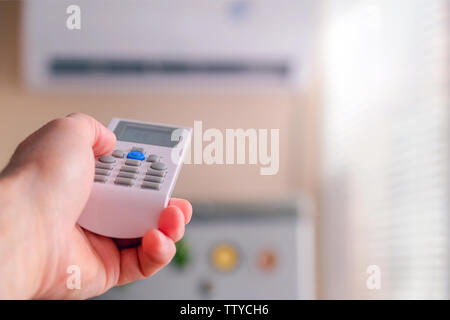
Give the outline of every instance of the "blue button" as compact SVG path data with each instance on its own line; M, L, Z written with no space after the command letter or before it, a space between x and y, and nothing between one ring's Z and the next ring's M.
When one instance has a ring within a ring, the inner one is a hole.
M145 156L142 152L134 151L133 152L129 152L127 155L127 158L130 159L143 160L145 160Z

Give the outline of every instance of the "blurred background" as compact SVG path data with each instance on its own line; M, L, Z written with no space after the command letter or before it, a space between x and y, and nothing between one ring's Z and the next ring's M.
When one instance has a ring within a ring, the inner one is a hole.
M18 142L49 120L75 111L88 113L107 125L112 116L193 127L194 120L202 120L204 129L280 129L280 167L277 175L261 176L258 165L224 165L188 164L183 167L173 195L190 199L194 206L194 217L171 265L150 279L112 290L100 298L313 299L411 299L448 299L450 294L449 148L450 66L450 0L351 0L331 1L219 0L215 1L133 0L37 0L1 1L0 7L0 165L4 167ZM78 5L81 10L81 30L71 30L66 27L69 5ZM381 287L374 289L370 284L370 265L379 269Z

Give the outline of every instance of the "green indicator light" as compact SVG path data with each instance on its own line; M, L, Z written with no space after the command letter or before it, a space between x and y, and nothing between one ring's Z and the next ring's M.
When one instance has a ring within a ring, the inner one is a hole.
M184 239L182 239L176 243L176 253L172 261L172 264L177 267L181 269L185 268L189 263L190 261L191 256L190 249L187 243Z

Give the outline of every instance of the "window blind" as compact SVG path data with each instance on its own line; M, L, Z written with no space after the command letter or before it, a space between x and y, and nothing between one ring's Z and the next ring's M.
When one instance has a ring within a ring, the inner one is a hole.
M325 1L324 9L325 23L323 66L323 158L322 173L324 189L323 200L324 287L324 298L364 298L377 297L397 299L422 298L448 298L450 275L449 260L450 244L449 219L450 119L449 78L450 0L402 0L358 1L346 0L342 1ZM381 272L381 290L369 290L366 285L368 265L379 265Z

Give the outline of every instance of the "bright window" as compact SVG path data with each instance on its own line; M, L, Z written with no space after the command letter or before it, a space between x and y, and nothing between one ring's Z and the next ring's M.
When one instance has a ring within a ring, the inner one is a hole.
M360 1L346 0L342 1L325 1L324 35L323 154L323 250L322 254L323 294L324 298L448 298L450 274L449 263L449 234L450 157L449 78L450 0L400 0ZM368 265L379 265L381 272L381 290L369 290L366 286Z

